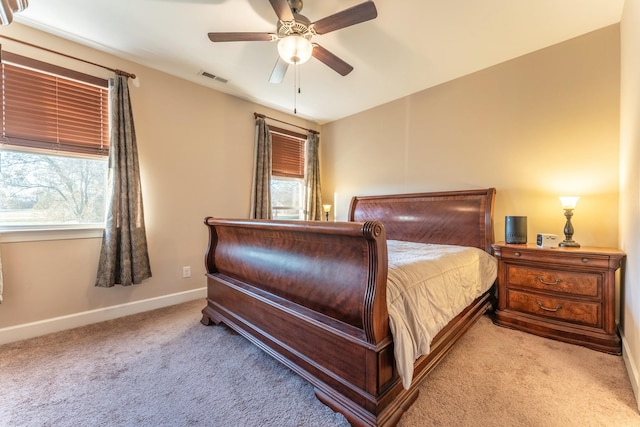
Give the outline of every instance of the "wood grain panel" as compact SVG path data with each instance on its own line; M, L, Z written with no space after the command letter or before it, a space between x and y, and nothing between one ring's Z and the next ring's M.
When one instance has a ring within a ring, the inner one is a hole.
M603 280L602 275L570 272L572 273L557 270L509 265L508 267L508 287L517 286L549 291L594 297L600 297L602 293L602 284Z
M508 308L522 312L535 314L541 316L573 322L595 327L601 327L601 304L592 302L580 302L573 300L551 297L512 290L508 290L507 294L508 302Z
M359 196L352 199L349 212L349 221L379 220L385 227L388 239L441 244L449 244L481 248L490 253L493 240L493 208L495 189L461 191L421 194L404 194L389 196ZM449 224L459 224L452 228Z

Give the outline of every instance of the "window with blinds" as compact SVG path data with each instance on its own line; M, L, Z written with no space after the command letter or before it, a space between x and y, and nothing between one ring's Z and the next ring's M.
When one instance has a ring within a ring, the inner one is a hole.
M292 219L301 220L305 218L303 205L304 199L305 146L306 140L305 135L269 126L272 139L272 170L271 189L272 215L274 219Z
M109 137L108 80L98 78L7 52L2 52L0 68L2 115L2 135L0 139L0 230L18 230L85 229L89 227L102 228L104 224L107 195L107 180Z
M306 136L304 135L273 127L269 127L272 138L272 175L276 176L294 178L304 178L305 156L305 146Z
M55 66L7 52L2 52L2 128L4 144L15 146L64 152L108 156L109 139L108 92L107 81Z

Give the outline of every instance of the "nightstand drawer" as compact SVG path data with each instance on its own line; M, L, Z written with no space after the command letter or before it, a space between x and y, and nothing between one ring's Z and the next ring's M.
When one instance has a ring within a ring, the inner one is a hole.
M578 323L594 327L601 327L601 306L599 303L576 301L560 298L556 298L512 290L508 290L507 294L508 302L508 308L514 310L526 313Z
M516 247L506 247L501 250L501 257L506 260L508 259L526 261L544 262L549 264L560 263L564 266L571 266L593 268L609 268L610 259L610 255L600 255L591 253L573 252L568 252L555 249L547 249L545 250L536 248L532 250L531 247L520 248Z
M508 281L507 286L510 287L515 286L531 288L548 291L599 298L601 296L602 282L602 275L597 274L570 272L556 270L531 267L525 267L514 265L507 265L508 270L507 277Z

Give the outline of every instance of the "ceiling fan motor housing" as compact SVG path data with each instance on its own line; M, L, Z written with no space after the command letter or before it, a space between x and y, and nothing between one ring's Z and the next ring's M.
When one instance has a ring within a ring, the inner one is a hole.
M293 34L299 35L308 39L310 39L316 33L311 26L309 19L302 15L295 13L293 13L294 19L295 20L286 22L278 21L277 28L277 33L279 38L283 38Z

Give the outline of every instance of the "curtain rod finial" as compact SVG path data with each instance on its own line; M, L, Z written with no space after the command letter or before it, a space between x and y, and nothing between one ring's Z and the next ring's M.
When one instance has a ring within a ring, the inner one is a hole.
M122 75L132 79L136 79L136 75L122 70L117 69L113 70L115 71L116 75Z

